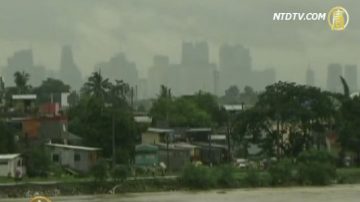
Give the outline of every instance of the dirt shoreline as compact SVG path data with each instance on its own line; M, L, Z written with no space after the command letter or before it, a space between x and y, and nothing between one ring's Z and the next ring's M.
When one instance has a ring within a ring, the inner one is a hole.
M240 200L250 202L262 202L289 201L298 202L302 201L313 202L332 202L339 201L354 202L359 200L360 194L360 184L354 184L350 185L334 185L323 187L288 187L266 188L251 188L229 189L217 189L205 191L176 191L137 193L108 194L88 195L66 196L49 197L58 202L83 202L87 201L98 202L116 202L120 199L124 202L137 202L141 201L154 202L172 201L181 202L188 202L193 201L199 202L236 201ZM0 198L0 202L18 202L29 201L28 197L10 199L8 198Z

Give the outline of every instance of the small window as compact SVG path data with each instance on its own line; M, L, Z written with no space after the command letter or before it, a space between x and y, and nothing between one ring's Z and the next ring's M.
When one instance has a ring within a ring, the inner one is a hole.
M80 154L74 154L74 160L75 162L79 162L81 159L81 158Z
M53 154L52 157L52 161L57 163L58 161L59 163L60 158L58 154Z

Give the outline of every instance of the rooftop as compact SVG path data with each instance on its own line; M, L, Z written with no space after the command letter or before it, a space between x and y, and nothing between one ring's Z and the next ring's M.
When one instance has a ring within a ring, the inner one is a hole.
M189 132L211 132L212 129L210 128L190 128L185 131Z
M10 160L15 158L21 155L17 153L14 154L0 154L0 160Z
M60 148L69 149L77 150L92 151L96 151L101 150L100 148L92 147L81 146L73 145L57 144L50 143L46 144L47 146Z
M241 111L243 108L243 106L241 105L223 105L224 109L227 111Z
M152 127L148 128L149 133L150 132L163 133L170 133L174 131L173 129L161 128L153 128Z
M134 117L135 121L135 122L140 123L150 123L152 122L152 118L148 116L144 115L138 115Z
M17 95L12 95L12 99L15 100L34 100L38 97L34 94L15 94Z

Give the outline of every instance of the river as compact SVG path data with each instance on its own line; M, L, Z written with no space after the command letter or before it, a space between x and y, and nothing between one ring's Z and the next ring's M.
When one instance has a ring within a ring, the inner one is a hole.
M360 201L360 185L336 185L338 186L322 187L306 187L284 188L270 188L248 189L224 190L205 191L195 192L169 192L147 193L126 194L116 195L77 196L59 197L52 198L52 202L225 202L276 202L356 202ZM0 199L0 202L28 202L30 199Z

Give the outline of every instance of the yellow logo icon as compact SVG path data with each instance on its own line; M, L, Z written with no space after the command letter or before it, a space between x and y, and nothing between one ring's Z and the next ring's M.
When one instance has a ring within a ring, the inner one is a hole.
M29 201L32 202L53 202L51 200L43 196L37 196L33 198Z
M336 6L329 11L327 19L330 27L331 27L331 30L337 31L341 31L345 29L347 26L349 22L349 15L346 9L340 6Z

